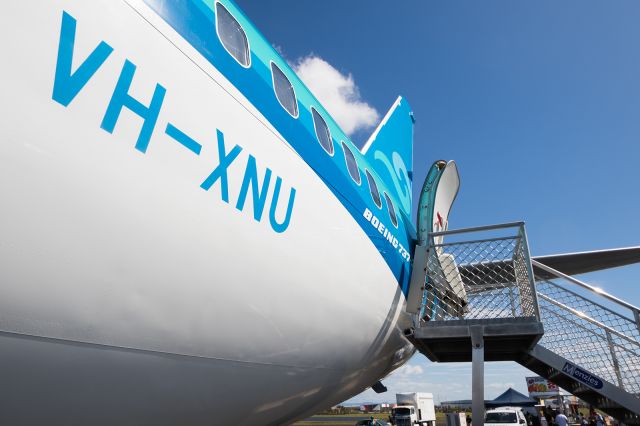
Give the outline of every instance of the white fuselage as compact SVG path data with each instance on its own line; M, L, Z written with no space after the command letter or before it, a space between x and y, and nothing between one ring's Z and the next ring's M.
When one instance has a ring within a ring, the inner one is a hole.
M4 86L0 109L0 424L124 425L129 424L222 424L249 425L286 423L357 394L406 360L414 352L401 334L406 325L405 300L391 271L367 236L318 175L227 79L142 3L117 1L59 1L55 2L11 2L3 6L3 64L0 73ZM103 39L115 50L67 107L51 99L63 10L77 21L73 62L74 71ZM126 59L137 65L129 94L148 106L157 83L167 90L146 154L134 149L144 119L124 107L111 134L100 127ZM255 220L251 189L242 209L236 206L250 155L255 159L261 182L268 166L273 174L262 221ZM243 149L228 168L228 203L223 200L221 180L206 190L199 187L219 163L216 130L223 132L227 153L237 144ZM297 191L289 225L285 232L275 233L268 220L276 175L283 180L277 216L283 218L292 186ZM168 122L184 129L203 146L198 156L165 134Z

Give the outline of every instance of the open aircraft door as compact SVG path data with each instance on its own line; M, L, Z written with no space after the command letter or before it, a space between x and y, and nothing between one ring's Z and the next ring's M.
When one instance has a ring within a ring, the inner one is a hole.
M428 257L429 233L433 232L444 231L448 229L448 217L459 190L460 180L457 167L454 161L447 162L440 160L433 164L424 182L420 196L417 215L417 242L414 253L412 273L407 302L407 312L417 314L420 308L424 292ZM466 296L461 278L459 273L447 274L448 280L446 284L452 296L464 300ZM457 270L457 266L452 256L442 252L436 254L441 268L448 270ZM438 244L442 243L442 236L435 236L433 243Z

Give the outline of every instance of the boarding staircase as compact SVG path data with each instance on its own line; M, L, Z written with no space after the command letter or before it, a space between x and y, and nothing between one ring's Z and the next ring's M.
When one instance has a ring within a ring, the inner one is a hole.
M408 305L408 311L414 313L414 327L405 333L415 346L432 361L445 362L473 361L473 383L474 403L483 404L482 364L486 361L513 360L556 384L615 418L621 423L640 425L640 310L633 306L577 279L530 257L524 222L492 226L430 233L428 241L416 248Z

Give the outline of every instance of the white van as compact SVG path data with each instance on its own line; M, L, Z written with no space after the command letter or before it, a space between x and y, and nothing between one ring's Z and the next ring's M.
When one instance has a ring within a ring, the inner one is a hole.
M521 408L515 407L500 407L494 409L488 410L485 415L484 426L527 426L527 421Z

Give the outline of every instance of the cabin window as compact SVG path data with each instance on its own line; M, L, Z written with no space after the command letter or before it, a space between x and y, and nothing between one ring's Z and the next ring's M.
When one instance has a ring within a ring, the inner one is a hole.
M271 63L271 67L274 89L277 99L284 109L288 111L291 116L298 118L298 105L293 86L290 81L279 67L272 62Z
M368 170L365 170L365 172L369 186L371 195L375 203L378 207L379 208L383 207L382 206L380 195L377 185L374 179L371 175Z
M397 229L398 226L398 222L394 206L390 198L386 192L383 193L383 194L385 198L387 205L390 217L393 224Z
M333 156L334 149L329 129L325 121L319 113L314 109L316 108L311 107L313 118L316 135L320 143L327 153Z
M219 37L225 49L244 67L250 67L250 54L248 40L244 31L239 23L222 4L216 2L216 26Z
M348 171L353 180L359 185L361 184L361 177L357 162L352 152L344 142L342 142L342 146L344 153Z

